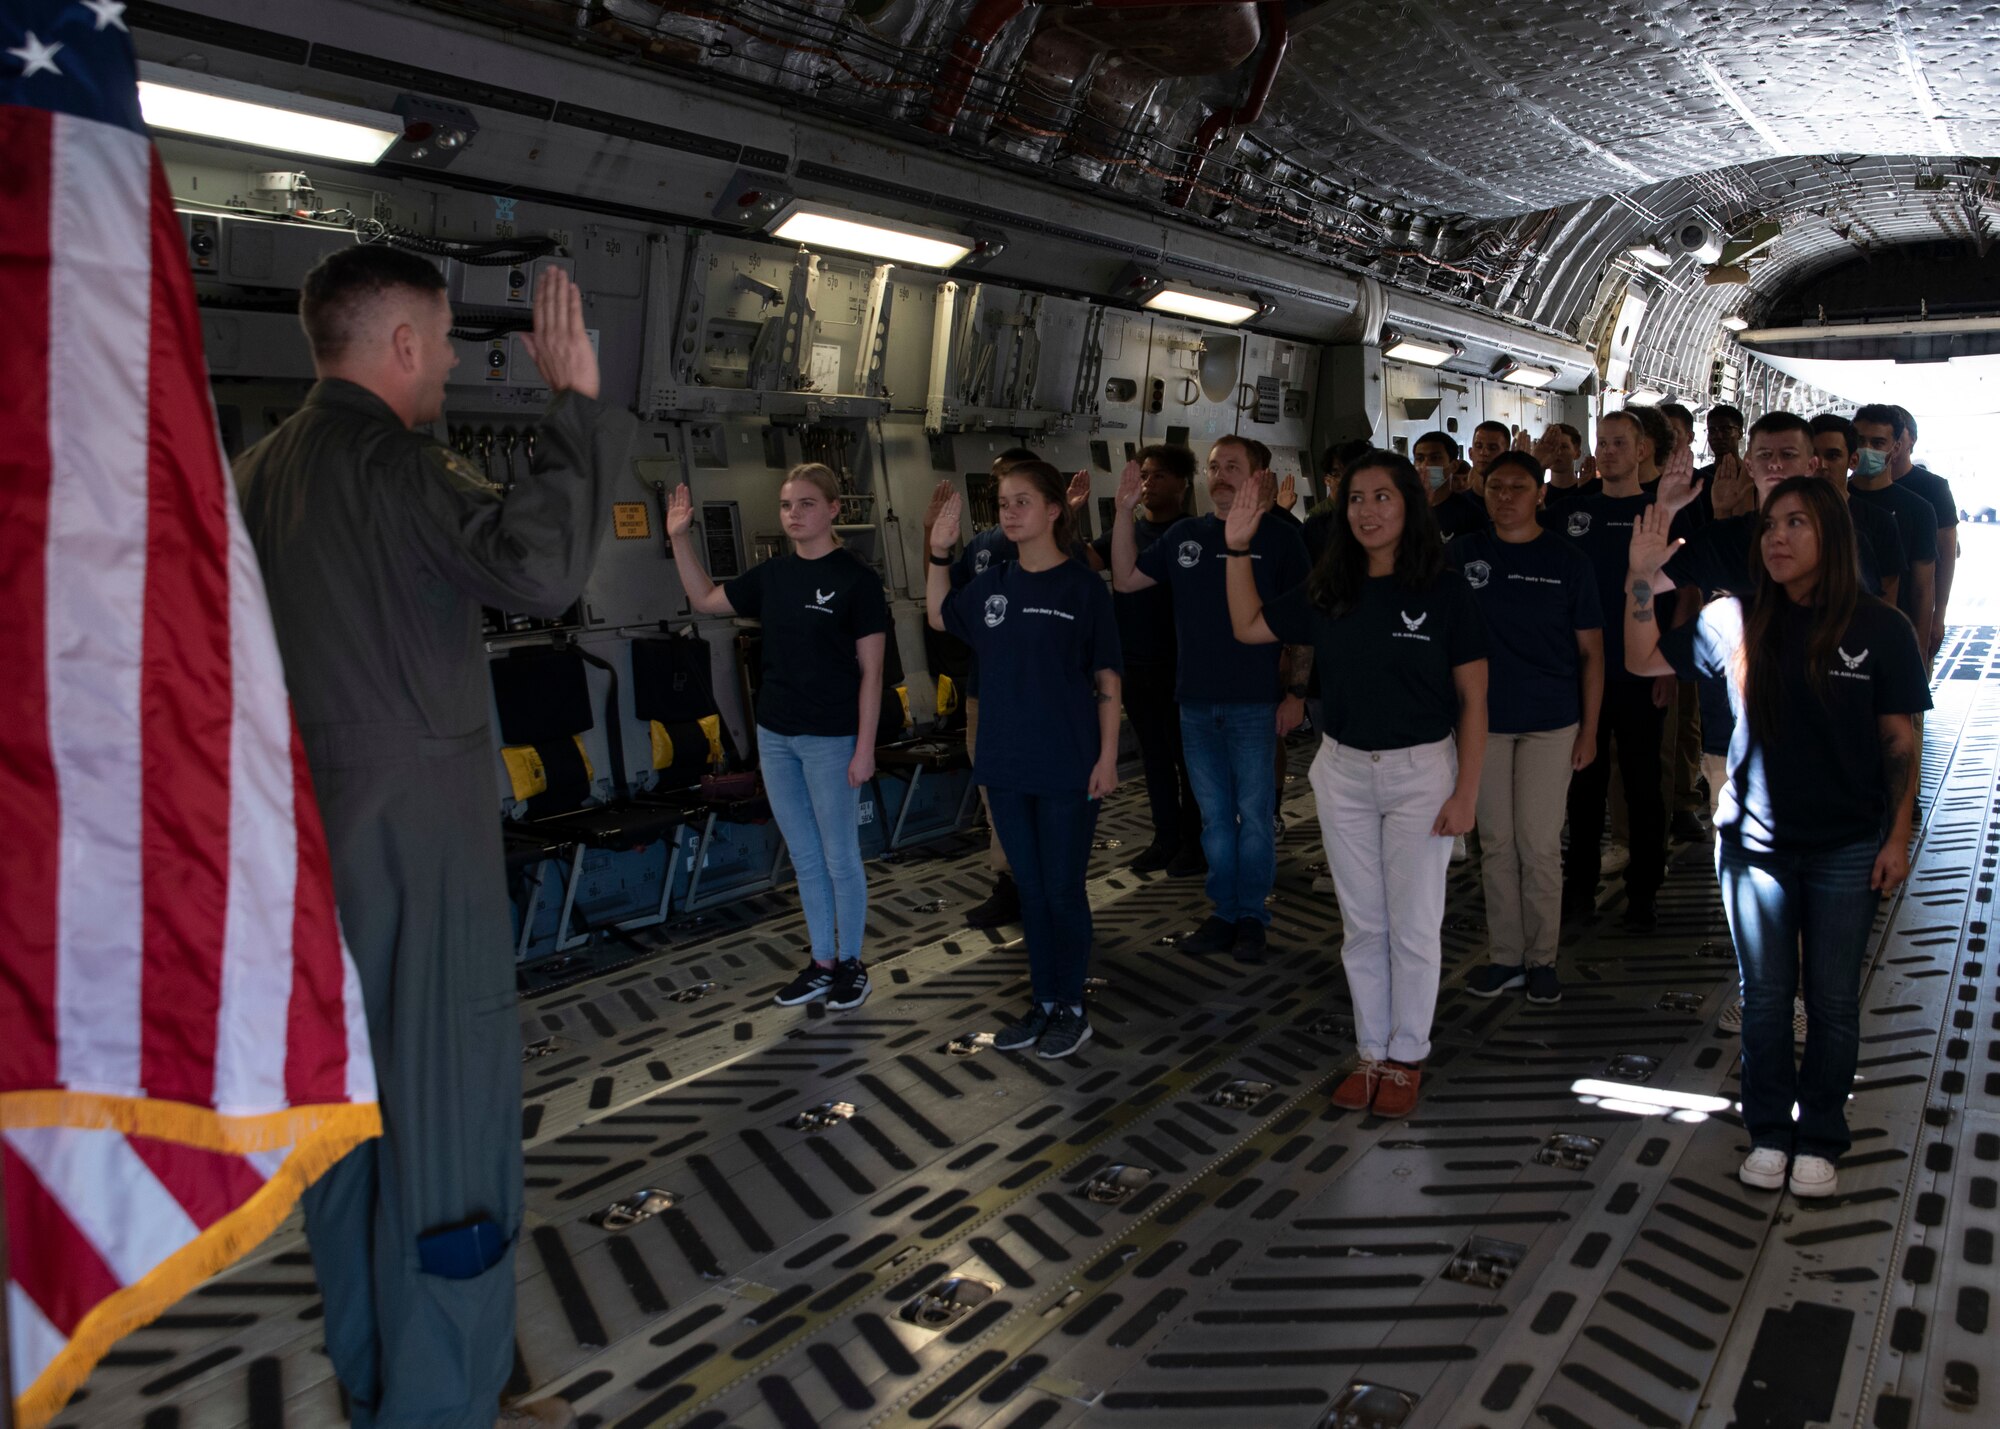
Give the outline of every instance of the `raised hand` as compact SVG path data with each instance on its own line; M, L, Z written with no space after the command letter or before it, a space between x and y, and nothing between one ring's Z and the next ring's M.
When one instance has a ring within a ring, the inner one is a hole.
M940 479L935 485L928 505L923 518L923 529L927 542L931 531L936 526L947 499L953 495L954 489L950 479Z
M532 362L552 392L574 391L583 397L595 399L600 394L599 362L583 322L581 292L563 269L551 264L542 269L533 299L533 331L522 338Z
M1231 549L1249 549L1272 498L1271 474L1267 471L1258 471L1251 475L1237 496L1225 521L1225 542Z
M1116 509L1120 514L1132 512L1139 504L1143 491L1143 478L1139 464L1135 460L1127 463L1121 473L1115 496Z
M1533 453L1535 449L1535 443L1531 440L1529 432L1525 427L1515 426L1513 430L1512 443L1512 449L1519 451Z
M1287 474L1279 485L1276 494L1276 505L1288 511L1293 510L1298 500L1297 479L1293 474Z
M936 518L927 534L927 540L932 554L941 557L949 554L960 533L963 500L955 490L949 489L948 483L940 483L947 488Z
M1578 473L1579 484L1584 484L1599 478L1599 472L1594 454L1587 453L1582 457Z
M692 503L688 487L683 483L675 488L669 500L665 517L666 530L670 539L686 533L692 525Z
M1662 472L1657 490L1656 504L1667 509L1670 514L1676 514L1690 504L1702 489L1702 484L1693 478L1692 452L1685 446L1679 446L1669 458Z
M1756 509L1755 486L1740 458L1732 454L1726 454L1718 458L1713 476L1713 503L1717 517L1746 514Z
M1085 506L1090 498L1091 490L1090 478L1087 471L1077 471L1073 476L1066 492L1066 502L1070 510L1075 511Z
M1656 502L1644 508L1635 522L1628 557L1628 569L1631 576L1651 583L1656 581L1662 569L1686 542L1670 537L1673 514Z
M1555 452L1560 440L1554 427L1545 429L1541 437L1535 440L1528 449L1545 471L1553 471L1555 464Z

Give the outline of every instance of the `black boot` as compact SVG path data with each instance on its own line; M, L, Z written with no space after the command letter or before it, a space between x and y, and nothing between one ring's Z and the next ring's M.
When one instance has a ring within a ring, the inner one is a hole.
M1145 849L1129 866L1131 872L1140 874L1153 872L1167 868L1174 858L1175 850L1171 845L1157 841Z
M1020 901L1017 887L1009 872L1003 869L997 876L992 894L982 903L968 910L965 916L967 926L980 929L991 928L1019 921Z

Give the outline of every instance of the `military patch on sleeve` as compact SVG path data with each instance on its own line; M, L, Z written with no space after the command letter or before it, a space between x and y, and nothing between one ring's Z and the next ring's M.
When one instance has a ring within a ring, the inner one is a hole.
M476 463L458 450L442 444L432 444L426 448L426 459L432 467L442 472L453 485L462 489L498 496L504 495L504 488L488 478Z

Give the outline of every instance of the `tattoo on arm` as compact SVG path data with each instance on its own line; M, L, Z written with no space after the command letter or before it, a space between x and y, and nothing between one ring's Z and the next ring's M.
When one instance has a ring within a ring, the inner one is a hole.
M1644 581L1634 581L1632 588L1634 606L1631 617L1638 623L1650 623L1655 619L1652 607L1653 592L1649 583Z

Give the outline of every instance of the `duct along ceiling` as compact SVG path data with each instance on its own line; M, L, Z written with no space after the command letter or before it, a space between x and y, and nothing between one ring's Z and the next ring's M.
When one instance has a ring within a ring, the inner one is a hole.
M793 109L846 117L1223 230L1596 344L1631 292L1647 304L1629 351L1630 381L1698 401L1710 396L1718 366L1745 360L1722 320L1761 323L1830 269L1879 262L1912 244L1983 271L2000 204L2000 133L2000 5L1939 0L1548 4L1463 0L1294 0L1167 5L1119 0L1037 5L1008 0L425 0L435 8L774 97ZM1873 287L1883 311L1915 311L1939 285L1920 263Z

